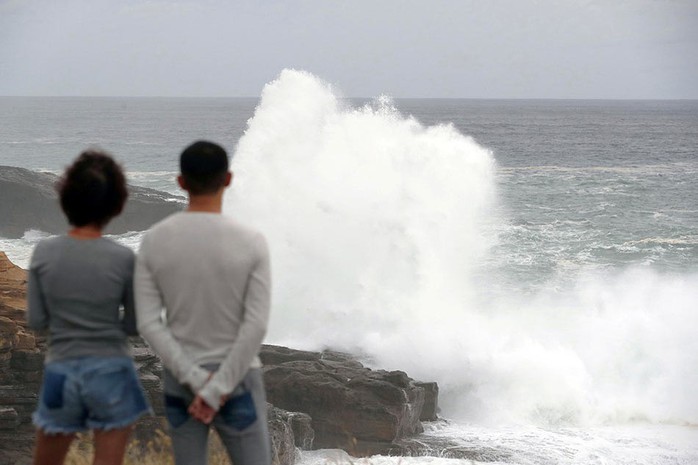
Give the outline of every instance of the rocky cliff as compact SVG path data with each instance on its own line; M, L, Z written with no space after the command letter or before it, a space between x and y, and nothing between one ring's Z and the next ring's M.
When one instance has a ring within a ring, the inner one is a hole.
M58 204L57 196L54 187L58 178L55 174L36 172L17 167L0 166L0 219L0 236L10 238L20 238L28 229L36 229L52 234L64 232L68 226ZM122 214L111 222L106 229L107 234L120 234L132 231L142 231L166 216L182 209L182 203L176 201L177 198L156 190L129 185L129 199Z
M370 370L349 355L327 350L320 353L295 350L283 347L264 346L260 356L264 365L264 378L269 402L282 409L307 413L311 417L314 434L314 448L340 448L355 456L368 456L378 454L401 454L399 440L423 432L421 419L435 419L435 415L438 389L435 383L417 383L401 371Z
M4 254L0 251L0 445L0 464L3 460L3 456L10 456L20 454L32 445L33 429L30 422L30 416L35 407L43 369L43 353L44 341L26 330L24 317L26 280L26 273L11 263Z
M403 440L422 431L421 421L436 419L438 388L435 383L418 383L401 371L370 370L349 355L332 351L310 352L265 345L261 352L269 404L268 418L272 439L275 464L288 465L295 463L298 449L340 448L355 456L379 454L417 454L414 444ZM29 463L34 434L30 416L36 405L43 370L43 356L46 340L26 330L25 322L26 272L15 266L0 251L0 465ZM135 435L143 444L164 426L161 382L162 366L157 358L142 340L133 338L133 356L143 384L157 416L140 420Z

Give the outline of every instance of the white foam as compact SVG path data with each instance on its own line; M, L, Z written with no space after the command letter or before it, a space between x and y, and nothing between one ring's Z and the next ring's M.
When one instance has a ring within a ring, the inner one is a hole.
M265 88L260 105L236 151L237 186L231 194L229 211L264 228L272 244L277 275L276 298L296 308L276 313L272 334L287 334L292 327L300 334L315 332L320 336L338 324L360 326L366 331L417 313L428 304L448 306L468 296L459 294L461 277L469 272L476 256L484 254L489 242L479 236L478 221L485 216L494 194L494 164L490 153L449 126L424 127L412 118L405 118L387 103L355 109L344 107L329 86L305 72L287 71ZM381 309L399 305L402 314L381 313ZM301 320L295 312L305 313Z
M6 252L7 258L16 265L24 269L28 269L33 251L37 243L46 238L52 237L53 235L39 230L31 229L25 232L22 238L18 239L10 239L0 237L0 251ZM144 232L131 232L119 235L107 235L107 237L128 247L135 251L139 248Z
M23 238L17 239L0 238L0 251L5 252L9 260L16 265L24 269L28 268L34 246L41 240L51 235L39 230L31 229L24 232Z
M321 450L301 453L300 465L327 465L350 464L373 465L429 464L438 465L473 465L477 464L526 465L554 464L559 465L625 465L631 463L637 465L693 465L698 462L698 429L651 425L637 425L621 427L571 428L544 429L528 426L486 428L452 422L425 423L426 433L417 439L423 444L440 444L428 452L430 457L396 457L376 456L359 459L349 457L345 452L336 450ZM466 459L446 458L459 453Z
M491 236L496 189L494 160L490 152L448 125L425 127L413 118L399 114L385 99L363 108L346 107L332 87L306 72L287 70L265 88L260 103L235 153L236 186L229 195L227 212L262 229L270 240L274 271L274 310L269 340L307 349L327 346L359 353L380 367L405 369L414 377L440 382L444 416L488 423L517 422L540 424L599 424L640 420L653 422L698 423L698 407L691 393L698 392L698 343L690 328L698 327L698 275L678 276L658 274L650 268L611 270L566 267L572 286L552 282L535 294L505 293L494 296L487 292L498 276L477 276L495 238Z
M655 237L645 238L631 241L627 241L621 246L629 246L650 244L667 245L694 245L698 244L698 236L686 235L687 236L671 237Z
M129 171L126 173L127 179L130 184L156 189L167 193L182 196L183 192L178 185L176 181L178 173L177 171L164 171ZM171 201L181 201L181 197L180 199L167 199Z

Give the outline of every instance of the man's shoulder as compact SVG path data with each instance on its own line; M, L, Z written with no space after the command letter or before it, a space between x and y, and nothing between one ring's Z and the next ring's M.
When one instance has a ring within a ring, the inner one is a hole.
M183 212L176 212L160 220L152 225L145 234L150 234L158 231L166 229L177 223Z
M234 218L226 215L222 215L221 220L221 226L231 233L250 241L257 241L261 238L263 238L262 233L256 229L240 222Z
M169 238L176 237L188 223L186 212L176 212L159 221L151 226L145 233L143 237L143 242L157 242L165 238Z
M264 242L265 240L261 232L254 228L242 223L230 216L223 214L203 214L187 212L178 212L164 219L152 226L146 234L147 238L152 241L154 238L167 237L190 233L195 234L199 238L210 233L222 234L240 241L252 243Z

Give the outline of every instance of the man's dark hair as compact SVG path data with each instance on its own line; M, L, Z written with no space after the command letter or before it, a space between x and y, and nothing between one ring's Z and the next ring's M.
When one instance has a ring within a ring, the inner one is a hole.
M216 192L225 185L226 175L228 172L229 165L227 153L222 147L214 143L206 141L197 141L186 148L182 153L180 157L180 169L188 190L191 195L201 195L212 194Z
M125 204L128 194L126 180L121 167L106 153L96 150L86 150L66 170L56 185L62 209L71 225L78 226L95 225L103 228L113 218L120 214Z

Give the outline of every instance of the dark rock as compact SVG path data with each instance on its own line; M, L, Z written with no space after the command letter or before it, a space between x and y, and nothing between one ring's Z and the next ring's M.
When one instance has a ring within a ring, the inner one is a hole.
M20 424L17 412L14 408L0 407L0 429L13 429Z
M19 238L29 229L35 229L54 234L65 232L68 226L60 208L54 186L58 179L55 174L36 172L18 167L0 166L0 196L3 200L0 204L0 237ZM151 225L169 215L182 209L182 199L157 190L133 186L129 186L129 198L123 213L109 224L105 232L109 234L120 234L132 231L140 231L148 229ZM173 197L180 201L172 201Z
M298 448L305 451L313 449L314 436L315 436L312 426L312 418L307 414L296 412L287 412L290 417L291 425L293 433L295 445Z
M435 421L439 418L437 415L439 411L438 404L438 395L439 391L438 384L434 382L419 382L416 384L424 389L425 395L424 407L423 408L420 417L420 421Z
M321 359L327 364L333 366L343 366L349 368L363 368L363 366L355 357L348 354L330 350L324 350L321 354Z
M0 353L6 352L13 347L14 337L14 336L10 334L10 335L0 333Z
M14 408L18 411L18 407L25 405L35 406L38 396L38 391L28 390L24 385L4 385L0 387L0 406Z
M321 354L317 352L304 351L291 349L286 347L279 346L265 345L259 355L263 365L277 365L288 362L297 361L313 361L320 360Z
M263 346L261 359L281 361L276 365L267 364L264 368L268 399L271 403L286 410L307 413L312 419L312 427L315 433L314 448L340 448L355 456L365 456L389 452L394 446L394 441L422 432L422 427L419 419L424 402L424 389L420 387L403 372L396 371L370 370L348 355L331 352L322 353L319 358L306 352L283 348Z
M44 358L44 355L37 349L32 349L30 350L17 350L13 351L10 365L12 369L22 371L38 371L42 370Z
M27 385L27 386L40 385L43 375L43 367L41 367L35 371L18 371L13 373L13 378L15 382Z
M0 430L0 464L17 465L29 465L32 463L30 450L33 446L34 429L32 425L20 425L12 429Z
M294 414L275 407L271 404L267 404L267 418L272 444L272 465L293 465L298 457L296 446L296 441L312 443L312 429L305 432L309 435L304 438L296 438L294 428L294 416L300 414ZM307 423L311 422L308 416Z

